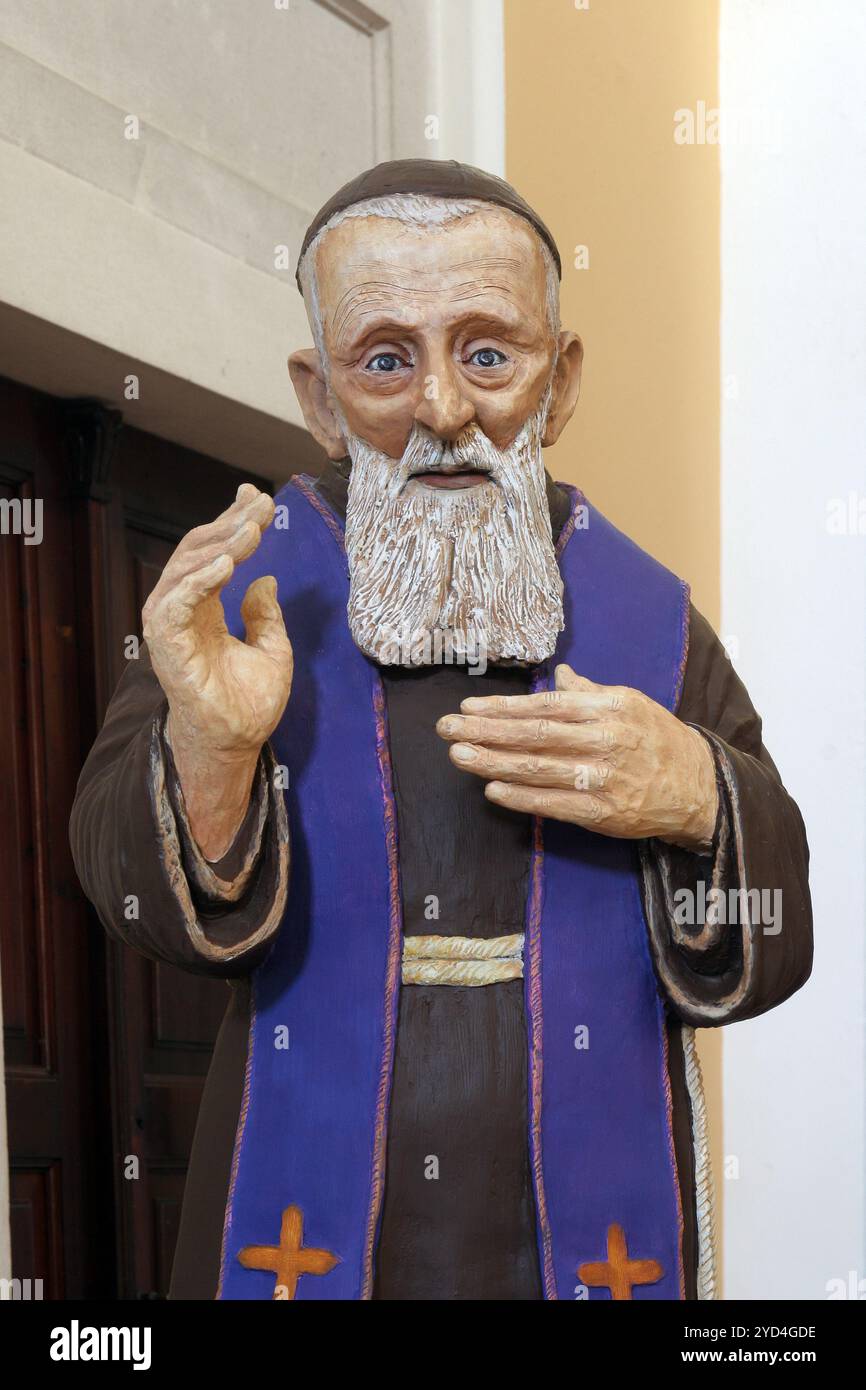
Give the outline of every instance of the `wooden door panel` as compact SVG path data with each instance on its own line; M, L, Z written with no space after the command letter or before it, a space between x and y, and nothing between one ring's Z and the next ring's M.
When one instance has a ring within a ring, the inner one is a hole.
M227 507L241 482L261 480L134 430L120 428L120 416L91 402L61 402L0 378L0 500L28 495L44 500L43 544L25 547L22 536L0 535L0 873L4 887L0 929L11 1181L14 1277L44 1280L45 1297L140 1297L167 1292L191 1143L212 1047L228 999L227 985L155 964L106 937L75 876L68 844L68 822L78 774L129 654L126 638L140 632L140 609L180 536Z
M0 977L3 981L3 1020L7 1064L41 1068L46 1064L44 1031L41 1025L46 995L45 963L38 949L36 828L34 821L33 787L36 774L28 708L28 674L32 681L34 654L26 604L27 595L34 592L34 559L32 552L18 537L6 536L0 548L2 623L0 627L0 660L5 678L0 682L0 779L4 800L4 822L0 848L0 879L5 889L4 928L0 936ZM0 484L0 497L12 502L33 496L31 483Z
M90 933L88 914L74 874L68 843L68 821L80 760L81 738L74 521L63 449L62 411L56 401L0 379L0 484L5 498L29 496L43 506L43 539L29 546L19 534L0 535L0 784L3 788L0 866L6 893L0 911L0 967L2 971L13 1238L13 1278L43 1280L46 1297L99 1295L114 1285L105 1240L112 1227L104 1116L100 1114L99 1019L104 1016L100 984L101 946Z
M14 1276L21 1278L41 1278L43 1282L43 1297L56 1300L64 1296L62 1245L62 1216L60 1167L58 1163L47 1162L40 1166L29 1169L18 1167L12 1169L10 1187L10 1229L16 1270L44 1271L40 1274Z

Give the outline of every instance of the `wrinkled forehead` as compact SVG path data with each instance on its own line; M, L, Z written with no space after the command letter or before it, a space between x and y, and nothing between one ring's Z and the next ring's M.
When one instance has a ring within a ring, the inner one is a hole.
M372 216L348 218L326 233L316 251L317 295L327 342L344 337L359 314L396 316L410 327L443 317L489 313L518 318L526 325L545 320L547 268L539 237L523 218L499 208L486 208L456 221L427 227L408 226L394 219Z

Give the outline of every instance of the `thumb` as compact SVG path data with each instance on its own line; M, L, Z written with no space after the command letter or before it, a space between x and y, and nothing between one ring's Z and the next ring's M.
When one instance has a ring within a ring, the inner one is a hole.
M569 666L563 663L557 666L555 672L555 689L559 691L590 691L600 689L597 685L586 677L579 675Z
M246 592L241 607L241 614L245 627L247 645L274 655L285 653L291 654L291 647L286 631L282 613L277 598L277 582L273 576L262 576L251 583Z

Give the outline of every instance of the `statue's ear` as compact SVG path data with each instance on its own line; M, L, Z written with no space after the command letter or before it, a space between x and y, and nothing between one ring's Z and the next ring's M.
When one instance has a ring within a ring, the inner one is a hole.
M336 418L330 407L324 369L318 350L311 348L295 351L288 359L288 370L308 428L313 436L331 459L337 461L347 457L348 450Z
M542 443L543 448L554 444L572 416L579 398L583 355L583 346L580 338L574 332L564 331L559 336L559 351L554 376L551 404Z

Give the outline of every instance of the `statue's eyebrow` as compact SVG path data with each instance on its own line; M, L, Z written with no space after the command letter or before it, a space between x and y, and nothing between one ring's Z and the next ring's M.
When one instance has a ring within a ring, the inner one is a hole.
M386 316L382 318L376 317L368 324L361 324L355 334L346 335L342 340L335 340L335 347L337 351L363 352L367 343L372 340L387 338L402 341L411 330L411 325Z
M331 327L336 345L351 332L351 322L359 313L368 314L379 305L385 310L392 308L395 297L401 294L423 299L441 292L438 285L429 289L416 285L406 286L391 280L371 280L350 286L343 294L335 307ZM449 301L460 303L482 298L492 293L509 301L512 292L507 284L473 278L452 287L448 294ZM480 316L495 327L497 322L504 328L516 328L520 319L515 309L512 313L486 314ZM404 321L390 319L381 325L383 330L393 328L400 333L405 333L410 326ZM517 263L499 257L498 268L505 264L513 265ZM477 271L480 265L476 260L460 264L470 266ZM490 261L485 264L493 269Z
M336 305L332 321L332 331L336 343L349 332L352 318L362 312L369 312L379 304L384 308L393 308L395 294L435 294L435 290L419 291L412 287L397 285L392 282L370 280L353 286L347 289ZM402 323L399 330L405 333L407 325Z

